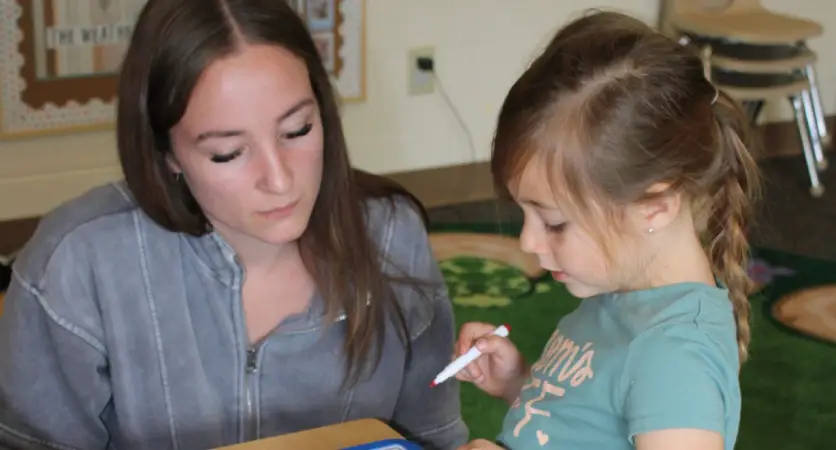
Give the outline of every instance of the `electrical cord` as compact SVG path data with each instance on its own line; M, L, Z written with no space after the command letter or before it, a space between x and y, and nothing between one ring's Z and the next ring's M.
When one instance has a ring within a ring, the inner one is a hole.
M470 148L470 162L475 163L477 159L475 142L471 132L462 117L462 116L447 92L441 79L438 74L434 69L434 60L429 57L419 57L417 60L417 68L422 71L430 73L437 85L439 93L452 113L455 117L459 125L465 134Z
M471 132L464 121L458 109L448 94L440 77L434 69L434 60L430 57L419 57L416 64L418 69L424 72L429 72L436 83L439 93L446 104L455 117L461 128L466 135L470 148L470 163L477 163L476 145ZM497 231L501 234L508 234L505 225L506 220L500 202L493 202L494 210L494 221L497 225ZM462 184L468 184L472 181L462 176L455 191L459 193L462 189Z

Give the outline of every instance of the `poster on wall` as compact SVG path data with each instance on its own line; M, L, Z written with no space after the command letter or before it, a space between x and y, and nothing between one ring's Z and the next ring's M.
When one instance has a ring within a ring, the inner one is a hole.
M119 68L133 30L134 21L147 0L0 0L0 139L5 139L99 129L112 127L115 117L115 107ZM290 2L307 24L341 99L346 102L365 100L365 21L364 0L275 0Z

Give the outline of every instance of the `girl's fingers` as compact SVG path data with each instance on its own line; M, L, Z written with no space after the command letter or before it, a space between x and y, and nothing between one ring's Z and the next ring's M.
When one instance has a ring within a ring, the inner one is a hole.
M468 352L472 346L473 345L473 341L459 341L457 347L457 357L462 355Z
M467 372L472 379L477 380L482 378L483 373L481 368L475 361L467 366L465 368L462 372Z
M467 368L466 366L464 369L458 372L455 376L455 378L461 381L473 382L473 378ZM459 355L454 353L451 357L451 361L455 360Z

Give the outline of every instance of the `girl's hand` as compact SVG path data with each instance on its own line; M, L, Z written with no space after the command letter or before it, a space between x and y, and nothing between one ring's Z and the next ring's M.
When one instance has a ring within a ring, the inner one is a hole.
M462 326L456 348L455 358L465 353L474 345L482 352L481 356L456 375L459 380L473 383L482 390L492 396L504 398L509 404L514 402L518 396L525 379L528 375L528 370L522 355L511 341L505 338L491 334L497 327L489 323L469 322Z
M458 448L458 450L506 450L501 447L489 441L482 439L478 439L480 440L475 440Z

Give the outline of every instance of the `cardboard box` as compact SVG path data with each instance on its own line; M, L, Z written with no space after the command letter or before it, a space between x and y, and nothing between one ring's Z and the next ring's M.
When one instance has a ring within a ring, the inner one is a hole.
M383 422L373 419L362 419L289 434L224 447L218 450L337 450L383 440L404 438Z

